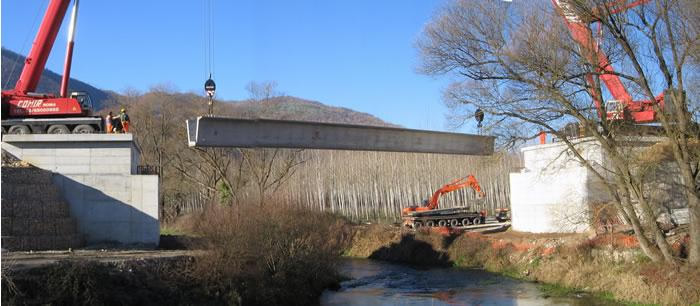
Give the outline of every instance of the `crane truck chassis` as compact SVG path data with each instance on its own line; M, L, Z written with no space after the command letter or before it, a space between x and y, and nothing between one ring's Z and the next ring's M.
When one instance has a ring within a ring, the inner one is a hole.
M2 119L2 133L5 134L67 134L72 133L79 134L94 133L102 130L103 123L101 117L77 117L73 118L35 118L13 119Z

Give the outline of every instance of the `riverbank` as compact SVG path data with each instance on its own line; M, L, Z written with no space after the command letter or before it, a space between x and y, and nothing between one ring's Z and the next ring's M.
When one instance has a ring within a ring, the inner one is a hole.
M352 227L344 218L330 214L288 207L249 205L236 208L216 207L189 220L174 232L189 233L190 239L162 239L166 248L182 246L191 250L184 255L171 258L154 258L145 255L160 251L138 252L133 256L106 256L121 253L115 249L98 249L89 256L84 256L88 250L65 251L60 258L47 261L43 253L3 254L2 269L2 303L10 305L92 305L96 304L109 305L308 305L318 303L318 298L325 289L337 287L343 277L336 271L341 253L351 238Z
M521 279L594 293L609 298L628 302L670 305L686 305L700 302L700 267L691 267L687 265L668 266L649 262L638 248L634 237L620 234L590 238L583 235L538 234L510 232L488 234L468 233L457 236L445 236L427 231L414 232L389 225L358 226L349 249L345 251L346 256L375 259L417 265L438 265L471 268L475 267ZM564 288L552 291L566 291Z
M251 208L254 212L225 209L212 211L177 227L178 232L195 234L196 239L169 241L168 245L180 245L203 250L196 255L190 254L173 258L128 258L114 262L98 262L89 258L76 258L77 251L67 255L69 260L20 271L6 268L13 263L3 256L2 302L15 305L56 303L65 304L105 303L110 304L204 304L225 305L316 304L323 290L337 287L342 278L337 269L341 256L375 259L403 264L471 268L478 268L519 279L548 284L546 295L565 295L575 291L591 292L605 298L631 302L685 305L700 302L700 268L684 265L666 266L649 262L640 252L633 237L624 235L604 236L590 239L584 235L550 235L509 232L488 234L468 233L448 237L428 231L415 232L391 225L352 225L340 216L295 209Z

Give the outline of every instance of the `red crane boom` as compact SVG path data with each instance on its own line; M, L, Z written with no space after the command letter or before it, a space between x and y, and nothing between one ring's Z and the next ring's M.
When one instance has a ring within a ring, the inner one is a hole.
M605 112L607 120L628 120L638 123L646 123L658 121L653 105L658 103L662 110L664 106L664 93L660 94L653 100L634 101L619 77L615 72L605 53L600 49L592 34L590 24L599 21L595 19L587 20L578 15L568 0L551 0L560 15L564 18L574 40L581 46L582 52L588 61L593 64L597 64L596 71L612 96L615 100L608 102L603 109L603 104L594 92L590 93L601 115ZM625 0L620 0L607 3L602 7L594 8L591 15L596 16L619 13L627 9L649 2L651 0L639 0L635 1ZM585 78L591 89L595 86L593 75L589 74Z
M13 94L24 95L30 92L34 92L36 89L50 53L71 0L52 0L49 4L42 22L29 54L26 59L24 67L20 76L15 86Z
M68 84L70 77L70 69L72 60L74 31L77 15L78 0L74 0L74 6L72 14L64 69L59 96L52 94L35 93L40 79L71 0L51 0L44 16L29 54L26 58L22 72L13 89L2 92L2 130L11 134L46 133L90 133L101 130L103 120L99 117L90 117L92 110L92 102L87 94L74 92L68 95Z

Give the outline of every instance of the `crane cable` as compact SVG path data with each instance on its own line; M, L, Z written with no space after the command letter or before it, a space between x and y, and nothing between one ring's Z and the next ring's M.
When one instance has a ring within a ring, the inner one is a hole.
M212 78L214 74L214 36L213 13L213 0L204 0L203 3L203 23L204 67L204 79Z
M214 107L214 97L216 88L216 84L213 80L214 68L214 42L213 9L212 0L205 0L203 12L204 14L203 19L204 27L203 25L204 34L203 32L204 44L204 50L205 54L204 59L205 73L204 77L206 80L204 85L204 89L208 100L208 115L213 117Z

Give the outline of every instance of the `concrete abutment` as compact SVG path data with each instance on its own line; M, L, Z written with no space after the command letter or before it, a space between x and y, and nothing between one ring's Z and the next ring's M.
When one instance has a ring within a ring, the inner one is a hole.
M137 175L137 169L140 153L133 140L132 134L36 134L34 135L3 135L2 149L17 158L38 168L52 172L51 181L68 204L71 217L75 219L78 233L82 234L87 244L113 243L151 247L157 246L159 242L159 181L157 175ZM41 191L23 190L28 194Z

